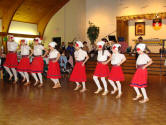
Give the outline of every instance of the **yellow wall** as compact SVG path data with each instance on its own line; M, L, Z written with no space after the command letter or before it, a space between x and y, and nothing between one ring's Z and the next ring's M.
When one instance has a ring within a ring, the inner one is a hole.
M86 0L86 30L89 26L89 22L88 24L89 21L93 23L97 26L100 27L100 32L98 40L99 40L109 34L113 32L113 34L116 34L116 18L115 18L117 14L117 0Z
M163 22L161 29L157 31L153 29L152 24L152 20L139 20L129 21L129 42L132 47L135 45L135 42L133 42L133 39L136 39L140 36L135 36L135 22L140 22L144 21L146 23L145 32L145 36L142 36L144 40L145 39L157 39L155 38L162 39L166 39L166 34L165 36L166 32L166 19L164 19L163 21L162 19L162 24ZM160 46L154 46L156 47L152 46L149 46L149 47L152 51L153 52L159 52L159 49L162 47Z
M0 32L2 32L2 20L0 18Z
M52 18L49 22L45 30L44 36L43 38L45 46L47 46L50 41L52 41L53 36L54 37L58 37L60 36L62 37L62 41L64 41L64 9L62 9L58 11Z
M90 21L100 27L100 31L99 40L103 37L111 33L112 32L116 31L116 20L116 16L124 16L128 15L145 14L149 13L166 12L166 7L164 7L166 4L166 0L86 0L86 28L88 28L88 21ZM155 38L166 38L165 36L166 32L166 22L164 19L162 29L159 31L154 31L152 28L152 20L150 21L147 20L146 33L145 37L146 39ZM135 34L134 27L134 22L130 22L129 33L130 45L133 45L131 39L138 38L133 34ZM116 32L115 33L112 34L116 34Z
M24 34L34 35L38 35L37 28L37 24L24 23L22 22L12 21L9 28L9 33L13 33Z
M55 14L49 22L47 26L44 35L44 40L46 45L47 43L51 41L53 37L62 37L62 41L67 42L69 42L73 40L74 39L80 40L84 40L85 38L85 30L86 26L85 25L86 21L85 14L85 0L70 0L66 5Z
M44 40L47 43L52 40L52 37L62 37L62 41L68 42L73 40L75 38L78 40L85 40L89 41L86 34L87 29L89 26L89 21L93 22L96 25L100 27L100 34L98 40L112 33L112 34L116 34L116 16L136 15L139 14L155 13L160 12L166 12L166 7L164 7L166 4L166 0L70 0L65 6L54 15L48 24L45 31L44 36ZM152 25L152 20L145 20L146 24L147 22L146 29L146 35L142 38L146 39L157 38L165 38L166 30L166 20L163 20L163 26L161 30L157 31L153 30ZM134 46L132 39L138 38L135 35L135 29L134 25L135 21L130 21L129 24L129 44L133 46Z

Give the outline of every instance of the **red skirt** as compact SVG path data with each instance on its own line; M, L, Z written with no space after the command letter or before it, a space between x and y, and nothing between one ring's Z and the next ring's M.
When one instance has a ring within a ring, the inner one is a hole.
M109 79L113 81L124 81L124 79L125 81L124 76L121 66L112 66L111 71L110 71L108 79Z
M86 75L85 64L83 67L82 64L84 62L76 62L76 63L72 72L70 76L70 79L68 80L75 82L85 82L87 80Z
M8 53L6 57L6 59L3 65L4 66L5 66L9 68L17 68L18 64L17 58L17 54L15 53Z
M49 61L48 69L47 74L47 78L50 78L57 79L61 78L60 67L58 62Z
M30 66L30 71L33 73L42 73L43 71L44 66L44 62L42 57L34 57L32 62Z
M95 68L94 76L103 77L107 77L109 74L109 68L107 64L106 65L101 63L97 63L96 70Z
M22 72L29 72L30 70L30 62L28 57L23 57L20 61L17 67L17 71Z
M135 87L142 88L147 87L147 69L137 69L135 73L131 82L130 86Z

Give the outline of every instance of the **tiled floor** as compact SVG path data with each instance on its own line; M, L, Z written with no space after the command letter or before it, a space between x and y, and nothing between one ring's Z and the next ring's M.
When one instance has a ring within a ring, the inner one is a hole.
M121 99L117 100L114 95L102 96L101 94L97 95L92 93L97 89L92 79L92 76L89 72L89 79L87 83L88 89L87 93L74 92L72 89L74 88L74 84L69 83L66 75L61 81L63 88L55 90L50 87L53 85L51 81L45 79L44 81L45 86L43 88L27 87L22 86L21 83L14 85L7 81L0 81L0 125L166 125L166 77L154 76L149 76L149 86L147 90L150 100L147 104L140 104L136 101L132 101L132 97L134 97L135 93L133 89L129 86L132 75L126 75L126 81L122 83L123 95ZM113 89L109 85L109 90Z

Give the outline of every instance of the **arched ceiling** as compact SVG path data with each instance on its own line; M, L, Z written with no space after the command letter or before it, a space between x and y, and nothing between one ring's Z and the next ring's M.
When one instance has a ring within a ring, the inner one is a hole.
M11 21L18 21L22 22L38 24L38 29L40 33L40 35L43 35L44 30L48 22L53 15L66 4L69 0L0 0L0 17L2 20L3 30L1 31L8 32L9 26ZM9 23L6 23L7 22Z

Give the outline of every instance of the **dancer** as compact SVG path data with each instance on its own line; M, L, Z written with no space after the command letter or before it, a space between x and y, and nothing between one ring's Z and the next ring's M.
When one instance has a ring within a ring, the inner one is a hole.
M28 73L30 70L30 63L29 58L32 54L32 50L29 46L28 44L27 46L27 41L23 39L22 41L21 39L21 49L20 47L21 51L21 55L22 57L18 65L17 70L21 75L23 78L22 82L26 82L25 81L27 82L23 85L27 85L30 84L29 78L29 74ZM31 55L30 53L31 50Z
M109 63L111 59L111 54L107 51L109 50L104 50L104 46L105 42L103 41L101 41L97 43L97 47L98 51L97 62L98 60L97 64L93 77L94 80L98 88L96 92L93 93L97 94L102 91L102 88L99 82L98 77L101 77L101 81L103 82L104 88L104 93L103 91L102 95L106 95L108 94L107 83L105 79L106 76L107 78L109 74L109 70L108 63Z
M146 45L142 43L138 44L136 48L137 48L137 51L139 55L136 62L136 67L137 69L131 82L131 85L130 86L134 87L134 89L136 92L137 96L134 98L133 99L133 100L137 100L141 98L142 96L143 93L143 95L144 99L139 101L141 103L145 103L149 101L149 99L147 95L145 87L147 87L147 70L146 68L150 65L152 64L152 60L148 55L144 53L144 51L146 47ZM140 88L142 92L142 94L140 92L138 88Z
M121 97L122 94L121 85L120 81L124 81L124 75L122 70L121 65L122 64L126 61L126 59L124 55L125 54L120 54L119 52L119 48L122 46L119 44L114 44L112 47L112 51L113 53L111 58L111 62L112 66L111 71L109 75L108 80L112 86L114 90L110 92L112 93L110 94L116 94L114 93L118 91L118 95L116 97L117 99ZM117 86L116 86L114 82L116 82Z
M12 79L14 73L14 82L15 84L18 80L16 69L18 65L17 56L17 49L18 45L14 40L14 36L10 35L8 36L7 47L8 53L6 57L6 59L4 65L3 65L5 69L8 73L10 75L9 80L13 80Z
M46 53L47 55L47 50L43 48L45 47L41 45L41 41L40 38L35 38L34 41L34 48L33 52L34 56L31 66L31 69L30 67L32 75L36 82L35 82L34 86L36 86L39 82L40 79L40 83L38 87L42 87L43 86L42 71L43 73L44 64L43 57L45 57ZM41 51L45 50L45 52L44 56L41 55L44 53ZM37 74L39 78L39 79L38 81Z
M61 87L60 83L59 82L60 77L61 79L60 68L58 61L60 57L60 53L55 49L54 49L57 44L56 42L50 42L49 45L50 52L49 53L49 63L48 67L47 78L50 78L54 83L54 84L53 88L57 88Z
M76 51L75 50L74 54L76 62L76 63L73 70L71 75L70 77L70 81L75 82L76 84L76 88L74 89L75 91L79 89L81 86L79 82L82 82L82 90L81 88L80 92L85 92L87 90L86 87L85 83L87 79L86 77L85 64L89 58L88 54L87 53L87 52L82 49L83 47L83 45L81 41L76 41L75 45L75 49Z

